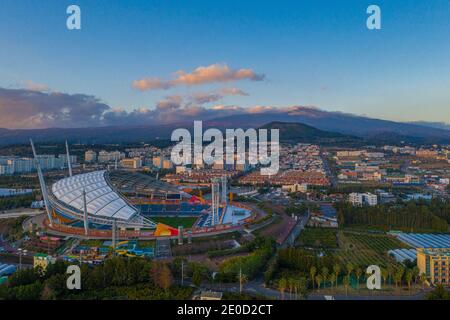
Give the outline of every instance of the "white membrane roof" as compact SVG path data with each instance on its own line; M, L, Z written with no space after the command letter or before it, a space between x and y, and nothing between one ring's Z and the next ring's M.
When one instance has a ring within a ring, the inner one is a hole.
M111 218L115 218L127 220L137 213L136 209L130 206L125 200L120 197L118 193L109 186L105 178L105 171L95 171L89 173L81 174L59 180L52 185L52 193L58 200L70 206L83 212L84 208L83 199L83 190L86 190L86 196L87 210L88 214Z

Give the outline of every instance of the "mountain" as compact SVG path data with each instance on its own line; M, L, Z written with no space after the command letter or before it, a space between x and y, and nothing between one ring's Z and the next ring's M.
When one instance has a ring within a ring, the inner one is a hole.
M450 124L443 122L435 122L419 121L415 121L413 122L409 122L409 123L427 127L442 129L446 130L450 130Z
M171 133L175 127L174 125L160 125L158 126L111 126L83 128L59 128L37 129L16 129L12 130L4 129L0 129L0 145L6 145L28 143L31 137L36 143L51 142L62 142L66 140L72 143L89 144L115 144L139 142L170 138Z
M414 138L436 139L440 141L450 141L450 131L438 128L429 128L431 127L416 124L397 122L386 120L376 119L339 112L330 112L313 108L299 107L287 112L270 112L254 114L242 114L229 116L221 118L217 118L213 120L216 124L250 127L258 127L273 121L290 122L298 122L312 126L318 129L369 138L375 136L388 133L392 135L396 135Z
M269 130L274 129L278 129L281 142L310 143L321 144L352 143L357 143L362 141L363 139L354 136L320 130L308 125L300 123L284 122L275 121L264 125L259 128Z
M362 138L369 144L392 143L398 143L402 142L416 144L450 143L450 130L435 128L421 124L396 122L387 120L375 119L346 113L326 111L314 108L297 106L292 108L255 113L242 112L234 115L202 121L204 129L214 127L221 129L232 128L258 128L272 122L293 123L299 123L326 132L338 133L347 136L352 136L351 140L357 138ZM0 129L0 145L6 145L22 143L28 143L30 137L37 142L60 142L67 139L72 143L100 144L111 143L127 143L147 141L153 141L159 139L170 139L171 132L177 128L183 128L192 129L193 121L181 122L157 125L141 126L130 126L130 125L64 129L60 128L21 130Z

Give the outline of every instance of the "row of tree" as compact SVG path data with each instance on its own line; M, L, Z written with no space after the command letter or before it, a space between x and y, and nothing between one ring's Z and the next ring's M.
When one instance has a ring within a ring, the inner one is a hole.
M277 285L282 297L287 289L291 288L290 293L294 292L296 296L300 292L303 297L305 290L319 290L326 287L336 287L341 283L347 290L352 282L358 289L361 281L366 279L366 269L361 266L356 266L351 263L344 265L332 255L327 254L319 256L313 251L295 248L287 248L279 251L277 257L269 262L265 276L266 285L273 283ZM386 267L381 267L381 276L383 281L383 285L394 285L399 287L405 284L410 288L413 283L423 283L426 279L424 274L420 274L416 265L412 263L408 263L404 265L388 263Z
M188 287L181 287L174 285L172 271L168 265L164 263L137 258L129 258L115 257L105 261L103 265L89 266L84 263L81 267L81 290L68 290L66 284L68 276L66 272L68 264L61 261L49 266L45 272L38 268L20 270L13 274L8 281L7 285L0 286L0 299L28 300L35 299L127 299L189 299L192 293L192 289Z
M363 207L352 206L350 203L340 203L336 204L339 227L348 227L354 225L362 226L367 225L374 227L380 227L387 230L392 229L399 229L414 232L422 231L439 232L448 232L448 224L444 217L448 217L450 207L430 206L430 205L414 202L409 202L402 204L384 204L375 206Z
M7 210L24 207L30 207L32 201L36 200L36 195L34 194L25 194L27 195L22 195L7 197L0 197L0 211Z

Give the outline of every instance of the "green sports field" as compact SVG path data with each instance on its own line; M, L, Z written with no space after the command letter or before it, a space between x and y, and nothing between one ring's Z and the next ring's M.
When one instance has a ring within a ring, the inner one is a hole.
M175 228L178 228L178 226L183 226L183 228L191 228L198 218L196 217L151 217L150 219L155 222L165 224Z

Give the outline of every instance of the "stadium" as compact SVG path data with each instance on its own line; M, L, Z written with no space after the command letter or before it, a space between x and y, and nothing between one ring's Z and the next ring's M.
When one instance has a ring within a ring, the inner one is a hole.
M65 234L97 238L112 238L129 239L143 238L196 236L226 232L240 228L255 217L250 208L237 203L230 203L227 193L227 180L225 176L220 179L214 179L211 184L211 200L206 200L201 197L194 196L182 191L180 187L158 180L146 174L131 171L117 170L101 170L72 175L72 171L69 165L69 176L55 182L50 185L46 184L38 161L36 161L42 192L47 213L47 217L44 223L48 230Z

